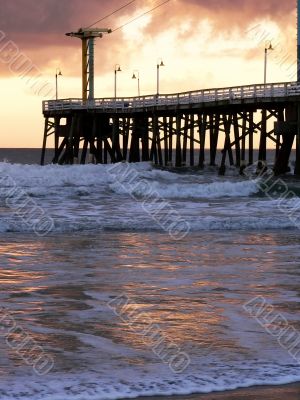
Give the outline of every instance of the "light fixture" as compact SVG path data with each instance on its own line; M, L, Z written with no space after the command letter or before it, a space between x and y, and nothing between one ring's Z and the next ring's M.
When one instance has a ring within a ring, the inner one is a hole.
M114 96L116 100L117 97L117 72L122 72L121 68L119 64L115 64L114 75Z
M158 59L157 62L157 96L159 96L159 83L160 85L159 78L159 71L160 67L164 67L165 65L162 59Z
M138 95L140 98L140 75L138 70L134 70L133 72L132 79L137 79L138 83Z
M58 98L58 76L62 76L62 73L60 69L58 67L56 70L55 78L56 94L56 101Z
M264 85L266 85L267 81L267 59L268 51L270 51L274 50L273 46L271 41L267 41L266 43L265 41L264 59Z

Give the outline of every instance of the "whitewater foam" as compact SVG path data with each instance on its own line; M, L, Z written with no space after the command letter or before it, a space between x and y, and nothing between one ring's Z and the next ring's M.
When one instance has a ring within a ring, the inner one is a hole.
M182 395L187 395L195 393L206 393L217 392L260 385L281 385L299 381L299 376L287 366L279 366L285 369L285 373L281 373L278 365L271 366L267 364L259 363L246 367L241 364L233 364L230 369L220 365L215 365L216 372L219 366L219 372L213 377L203 371L200 375L191 373L185 376L166 375L166 371L164 371L165 378L161 378L159 373L155 369L161 372L161 367L157 365L147 366L144 371L126 370L115 371L115 380L108 375L112 372L104 370L101 374L85 373L82 369L79 376L53 373L42 381L35 377L30 377L18 385L15 380L4 386L0 384L1 400L14 400L18 399L45 400L116 400L126 398L133 398L141 396ZM257 367L255 378L250 375Z
M149 194L158 194L161 198L172 199L209 199L229 197L248 197L259 192L259 188L256 181L234 182L224 181L226 182L218 182L203 184L198 183L190 184L186 184L155 182L149 184ZM115 193L124 194L128 193L135 196L141 197L145 196L145 186L140 184L139 182L132 184L128 184L124 183L120 184L117 182L110 185L110 187Z
M81 165L67 166L49 165L44 167L33 165L23 165L0 163L1 176L7 176L16 183L16 187L25 193L54 220L53 232L73 232L95 230L163 231L156 218L151 218L150 211L165 204L181 219L188 223L191 231L213 230L260 229L295 228L285 212L280 212L276 200L268 199L260 193L258 181L238 178L225 178L215 177L213 182L203 174L178 174L153 168L150 163L130 164L129 173L121 177L116 173L123 164L115 166L105 165ZM32 228L23 224L6 205L5 179L2 178L0 196L0 232L31 232ZM132 171L135 171L136 180L132 181ZM151 198L156 199L151 206ZM289 199L285 204L288 210Z

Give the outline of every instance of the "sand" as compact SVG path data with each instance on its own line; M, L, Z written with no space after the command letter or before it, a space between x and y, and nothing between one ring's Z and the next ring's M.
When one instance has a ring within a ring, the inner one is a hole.
M277 386L255 387L230 391L207 394L174 396L141 397L137 400L300 400L300 383L295 384Z

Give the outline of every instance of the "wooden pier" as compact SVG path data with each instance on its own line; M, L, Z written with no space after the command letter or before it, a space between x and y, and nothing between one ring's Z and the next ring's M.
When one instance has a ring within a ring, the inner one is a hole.
M296 157L295 174L300 175L300 84L287 82L262 85L251 85L218 89L211 89L174 94L124 98L96 99L89 100L77 99L52 100L43 102L43 112L45 119L45 124L41 163L44 164L47 141L51 135L54 139L53 163L65 164L84 163L88 160L98 163L112 163L124 160L131 162L150 161L162 166L195 166L216 165L217 153L221 151L221 160L219 164L219 173L224 173L227 164L238 168L259 161L263 165L267 158L268 143L273 142L276 149L274 172L279 175L287 172L292 146L296 139ZM254 138L259 144L258 160L254 160ZM209 149L209 159L205 159L205 149Z

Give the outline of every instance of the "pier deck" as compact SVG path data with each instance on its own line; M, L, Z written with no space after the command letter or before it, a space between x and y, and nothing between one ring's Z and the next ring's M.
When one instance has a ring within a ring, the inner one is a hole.
M53 163L70 164L76 162L85 163L89 153L97 163L118 162L124 160L131 162L152 161L157 164L179 166L186 165L203 167L205 163L215 165L218 148L222 148L222 158L220 166L220 172L224 171L226 163L239 167L246 164L251 164L255 161L266 161L267 142L273 142L276 149L275 173L279 174L287 172L291 149L296 138L297 153L295 173L300 175L299 136L299 125L300 85L295 82L259 84L225 88L200 90L174 94L121 98L103 98L84 101L78 98L43 101L43 112L45 119L45 125L41 164L44 164L48 136L54 135L54 148ZM253 160L254 135L257 135L259 146L258 160ZM208 147L210 151L210 159L205 161L205 151Z

